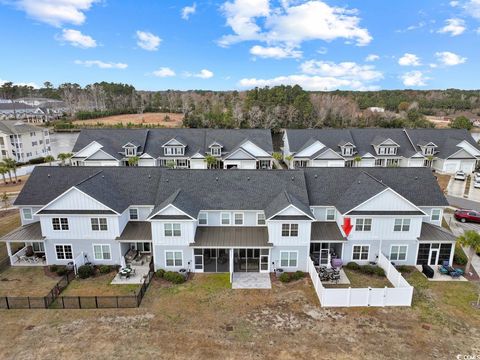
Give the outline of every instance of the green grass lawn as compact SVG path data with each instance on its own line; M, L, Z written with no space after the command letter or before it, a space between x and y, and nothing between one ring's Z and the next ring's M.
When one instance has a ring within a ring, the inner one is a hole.
M385 276L381 276L375 275L365 274L357 270L353 270L342 267L345 273L350 281L350 284L322 284L327 288L346 288L350 287L355 288L365 288L370 287L375 288L394 287Z
M3 236L21 225L20 216L18 210L11 210L13 211L8 211L1 213L0 220L0 237ZM1 260L7 257L7 252L6 248L5 243L0 243L0 260Z
M138 284L128 284L114 285L110 284L116 274L114 271L107 274L99 274L86 279L75 278L60 295L62 296L118 296L133 295L137 293L141 286Z
M29 296L33 297L38 296L46 296L60 279L60 277L46 275L43 267L10 267L0 273L0 296L8 296L12 297L19 296Z

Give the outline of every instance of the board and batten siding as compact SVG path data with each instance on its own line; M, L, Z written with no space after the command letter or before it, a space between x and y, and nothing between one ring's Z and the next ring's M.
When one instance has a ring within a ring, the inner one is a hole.
M239 226L257 226L257 213L263 213L263 211L233 211L227 210L223 211L219 210L211 211L200 211L208 214L207 225L197 225L200 226L234 226L234 213L242 213L244 221L243 225L236 225ZM221 225L221 213L230 213L231 225ZM260 225L263 226L265 225Z
M189 246L189 244L194 242L195 232L195 220L182 221L176 220L166 221L162 221L154 220L151 222L152 236L154 245L182 246ZM177 236L165 237L165 224L174 224L172 223L180 224L181 236Z
M399 216L386 217L388 216L379 217L367 216L362 217L356 216L351 216L351 223L353 227L349 236L348 237L349 240L378 240L382 239L403 240L408 240L417 239L420 235L422 223L422 216L411 217ZM371 231L356 231L355 226L357 218L363 219L365 218L372 219L372 224ZM410 219L410 231L394 231L394 226L396 218L405 218ZM343 220L337 221L340 227L343 223Z
M309 248L311 233L311 221L267 221L268 230L269 238L269 242L273 243L274 247L279 246L304 246ZM282 224L298 224L298 236L294 237L290 236L282 237Z
M55 200L44 209L49 210L111 210L107 207L79 190L75 188L71 188L62 195Z
M49 239L114 239L119 236L118 215L102 215L96 216L86 215L82 216L78 215L73 216L63 215L42 215L40 218L41 227L43 236ZM107 220L107 231L93 231L91 227L91 218L97 218L95 217L106 218ZM52 218L67 218L68 220L69 230L53 230L52 222Z

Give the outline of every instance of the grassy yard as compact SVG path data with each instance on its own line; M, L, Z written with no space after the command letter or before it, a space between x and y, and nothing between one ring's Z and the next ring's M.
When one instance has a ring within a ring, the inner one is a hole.
M0 212L0 237L8 233L21 225L19 211L17 210L10 210L8 211L4 211ZM0 243L0 260L4 259L7 255L6 247L4 243Z
M473 283L429 283L419 272L412 272L408 278L416 287L413 308L321 308L310 281L306 278L285 284L274 280L271 290L231 290L226 274L197 274L185 284L173 285L157 280L152 281L140 308L131 309L0 311L0 320L5 330L0 338L0 359L38 359L51 358L67 348L69 358L103 359L107 358L164 359L287 359L455 359L457 354L479 355L480 312L469 308L469 302L478 290ZM35 344L34 351L24 344ZM44 342L47 337L56 341Z
M0 273L0 296L8 296L12 297L19 296L46 296L49 292L60 279L58 276L54 276L46 275L43 267L11 267Z
M355 288L365 288L369 287L376 288L393 287L389 280L384 276L373 275L365 274L357 270L348 269L344 267L343 269L345 273L350 281L350 284L322 284L327 288L346 288L350 287Z
M110 284L116 273L113 271L107 274L98 274L93 277L82 279L78 278L73 280L61 294L63 296L114 296L131 295L136 294L140 287L140 285L130 284L114 285Z

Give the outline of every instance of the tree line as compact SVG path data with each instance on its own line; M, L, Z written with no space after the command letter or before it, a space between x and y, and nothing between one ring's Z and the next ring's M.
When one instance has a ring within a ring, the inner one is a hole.
M480 116L480 91L451 89L443 90L393 90L357 92L353 91L307 92L299 86L281 86L258 88L245 91L205 91L201 90L179 91L174 90L158 91L141 91L128 84L101 82L87 85L83 87L74 83L65 83L55 87L50 82L46 82L38 89L6 83L0 87L0 98L14 99L21 97L44 97L63 100L66 106L68 118L81 120L98 118L106 116L130 113L157 112L171 112L184 114L184 126L189 127L234 128L267 128L278 129L282 128L349 127L428 127L432 125L426 120L424 115L450 115L464 110ZM371 108L381 108L385 111L379 111Z

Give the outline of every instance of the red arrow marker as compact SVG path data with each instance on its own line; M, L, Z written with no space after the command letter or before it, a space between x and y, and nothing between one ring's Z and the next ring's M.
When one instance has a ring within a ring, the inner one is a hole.
M353 227L353 225L351 225L351 219L347 217L345 218L344 219L344 225L343 223L342 228L346 235L348 237Z

